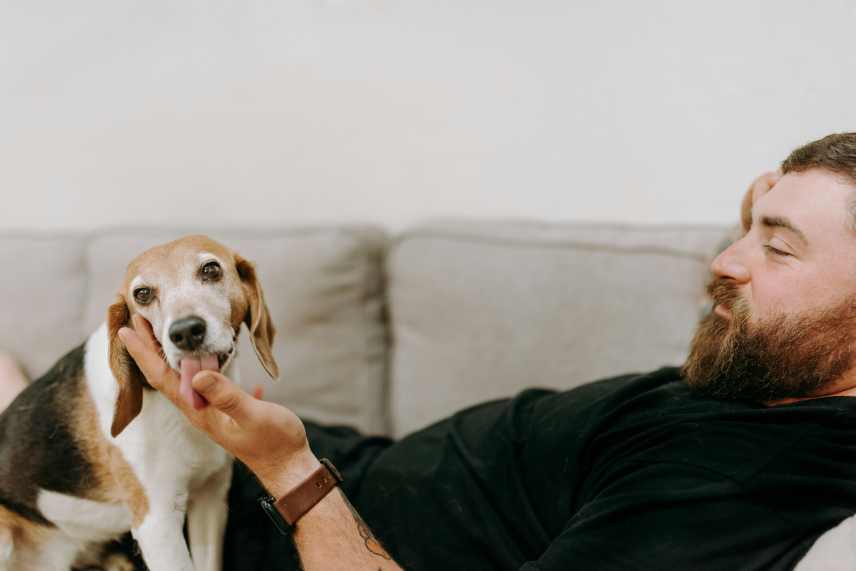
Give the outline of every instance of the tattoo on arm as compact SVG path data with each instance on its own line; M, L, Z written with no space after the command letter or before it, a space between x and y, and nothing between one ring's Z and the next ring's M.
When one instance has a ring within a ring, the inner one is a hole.
M350 510L357 526L358 531L365 544L366 549L372 554L391 561L391 557L374 536L370 529L347 498L343 492L342 495L346 504Z

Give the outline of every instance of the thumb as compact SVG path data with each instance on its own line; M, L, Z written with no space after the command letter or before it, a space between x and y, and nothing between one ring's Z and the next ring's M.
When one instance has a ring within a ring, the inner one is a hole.
M257 402L226 377L218 372L204 370L194 376L191 382L193 389L200 393L208 402L212 406L229 416L240 425L244 425L253 420L254 416L253 405Z

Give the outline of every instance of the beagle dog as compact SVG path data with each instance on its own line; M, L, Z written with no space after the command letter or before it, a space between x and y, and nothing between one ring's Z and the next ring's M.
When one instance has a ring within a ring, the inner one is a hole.
M148 384L117 335L136 312L150 321L166 362L180 374L182 395L203 407L203 400L191 389L190 380L199 369L216 369L237 380L236 347L241 323L247 326L258 359L273 380L279 376L271 348L275 332L253 264L206 236L188 236L146 251L129 263L123 286L114 304L108 308L106 322L24 391L0 414L0 571L66 571L97 547L131 531L150 570L154 571L219 571L222 567L222 543L227 517L227 494L231 479L232 457L189 423L176 407ZM189 552L182 533L187 516Z

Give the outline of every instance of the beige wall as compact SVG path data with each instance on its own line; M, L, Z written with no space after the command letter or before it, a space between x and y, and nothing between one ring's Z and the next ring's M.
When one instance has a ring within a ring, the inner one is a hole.
M732 221L742 189L754 174L777 163L792 147L829 131L854 129L855 55L852 32L856 19L853 2L756 1L688 2L684 0L588 2L565 0L303 0L272 2L0 1L0 228L79 228L123 224L194 223L233 224L365 220L396 229L428 216L468 216L651 221Z

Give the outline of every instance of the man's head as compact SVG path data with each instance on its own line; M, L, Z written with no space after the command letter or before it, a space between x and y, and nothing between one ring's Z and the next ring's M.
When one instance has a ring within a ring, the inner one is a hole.
M836 393L856 385L856 238L856 132L829 136L795 150L782 164L783 177L769 191L753 200L750 230L715 259L711 267L715 277L709 289L716 304L714 311L704 319L697 330L684 371L687 381L696 391L716 397L764 402Z

